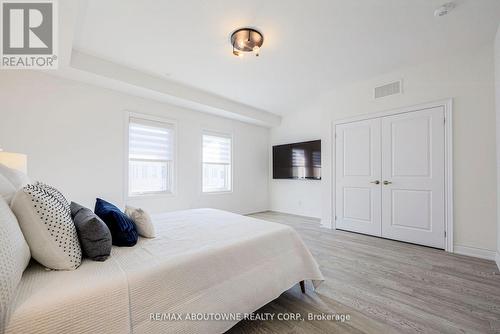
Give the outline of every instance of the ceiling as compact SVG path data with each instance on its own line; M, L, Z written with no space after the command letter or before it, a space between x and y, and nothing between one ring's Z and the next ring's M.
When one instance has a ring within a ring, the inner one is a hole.
M359 80L387 72L403 66L422 63L433 59L467 51L492 42L500 20L500 0L456 0L457 7L449 15L439 18L434 17L433 11L446 0L257 0L250 1L230 0L171 0L165 1L141 0L88 0L79 8L72 49L133 69L196 88L218 96L279 115L284 115L301 109L322 93L340 84ZM259 57L247 56L240 58L232 55L229 36L232 31L243 26L255 27L263 32L265 40Z

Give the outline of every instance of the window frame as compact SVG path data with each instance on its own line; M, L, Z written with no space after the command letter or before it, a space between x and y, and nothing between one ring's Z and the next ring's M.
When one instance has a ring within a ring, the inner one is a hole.
M200 193L203 195L208 195L229 194L233 193L234 189L234 181L233 183L234 175L234 138L232 133L216 131L205 129L201 131L200 141L201 145L200 168ZM230 162L230 171L229 190L224 190L204 191L203 183L204 175L203 169L204 165L203 156L203 139L204 135L226 138L230 139L230 155L231 153Z
M153 198L172 197L177 195L177 120L167 118L160 116L135 112L126 110L124 118L124 178L124 195L125 201L130 200L144 198ZM131 194L129 190L129 162L130 164L129 155L129 126L131 117L147 121L164 123L170 126L173 130L172 141L173 139L172 156L172 164L171 189L168 191L146 192L146 193Z

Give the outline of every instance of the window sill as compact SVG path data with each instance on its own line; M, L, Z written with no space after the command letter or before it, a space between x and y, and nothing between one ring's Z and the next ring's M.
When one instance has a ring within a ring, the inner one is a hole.
M214 191L202 191L201 194L204 195L210 195L225 194L229 194L233 193L233 190L216 190Z
M146 199L163 198L167 198L174 197L177 195L173 192L159 192L157 193L150 193L127 195L127 199L130 200Z

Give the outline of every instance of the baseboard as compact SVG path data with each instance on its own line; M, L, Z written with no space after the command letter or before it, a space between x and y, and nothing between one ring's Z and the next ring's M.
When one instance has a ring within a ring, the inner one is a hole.
M495 260L498 268L499 268L500 271L500 252L498 251L497 250Z
M331 221L330 221L327 219L322 219L320 225L321 228L332 229L332 226Z
M498 255L499 254L494 251L478 248L466 246L456 245L454 245L454 253L469 256L495 261L496 260L498 265L498 260L495 259L496 258L498 259Z

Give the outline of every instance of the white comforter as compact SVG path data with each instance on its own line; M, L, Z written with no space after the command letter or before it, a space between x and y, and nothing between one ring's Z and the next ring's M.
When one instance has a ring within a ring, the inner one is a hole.
M238 314L251 313L272 300L301 280L312 280L317 285L323 278L317 264L296 232L288 226L263 221L214 209L196 209L163 214L154 217L157 236L154 240L141 238L135 248L114 247L110 259L102 263L85 260L76 271L47 271L35 264L29 267L23 277L6 333L121 333L221 333L233 326L237 321L193 321L166 319L168 313L181 314L184 320L187 313L227 313Z

